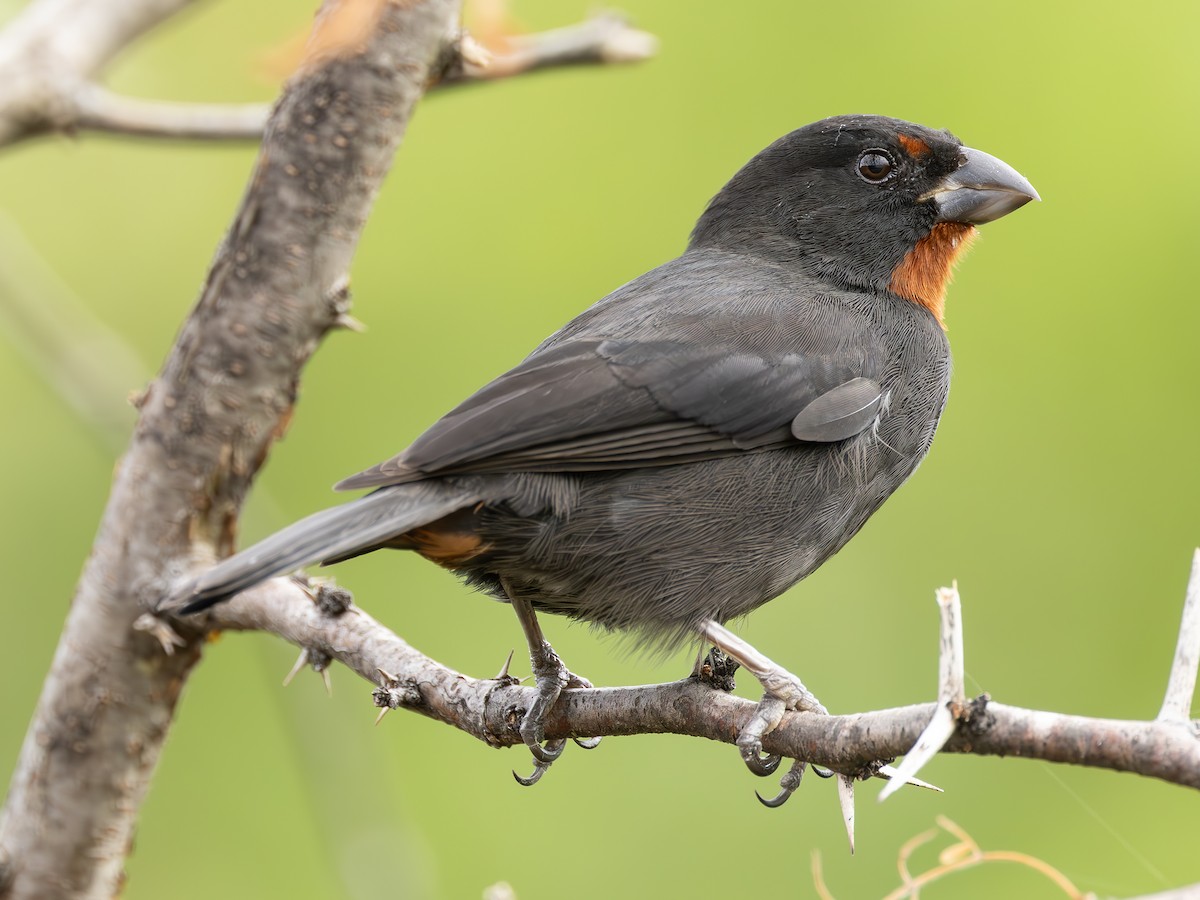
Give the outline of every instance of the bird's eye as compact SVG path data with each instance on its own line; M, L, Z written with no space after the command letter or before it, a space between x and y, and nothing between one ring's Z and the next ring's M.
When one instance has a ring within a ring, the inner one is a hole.
M894 173L895 167L891 156L883 150L868 150L859 157L857 168L859 175L865 180L872 183L879 183L885 181Z

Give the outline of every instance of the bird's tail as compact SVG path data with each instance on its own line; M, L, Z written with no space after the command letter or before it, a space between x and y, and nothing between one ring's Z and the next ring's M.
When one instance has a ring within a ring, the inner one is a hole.
M270 577L292 571L311 563L349 557L373 548L394 537L431 522L479 500L474 494L437 481L424 481L383 488L356 500L313 514L217 564L199 575L161 606L185 614L194 613L221 602Z

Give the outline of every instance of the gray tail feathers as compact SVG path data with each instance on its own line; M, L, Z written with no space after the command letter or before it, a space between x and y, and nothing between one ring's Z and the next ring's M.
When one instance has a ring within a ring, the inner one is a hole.
M237 593L273 576L293 571L311 563L342 558L370 549L393 537L426 524L477 501L478 496L438 481L426 481L383 488L356 500L313 514L217 564L197 577L161 606L174 607L184 614L200 611L225 600Z

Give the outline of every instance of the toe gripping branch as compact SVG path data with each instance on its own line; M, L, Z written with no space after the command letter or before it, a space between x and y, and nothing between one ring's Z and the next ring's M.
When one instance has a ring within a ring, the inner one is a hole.
M564 690L594 687L589 681L569 671L548 642L542 640L536 648L531 647L531 666L535 681L537 693L535 700L523 717L518 731L533 757L534 769L530 776L523 777L513 772L515 780L523 786L532 786L538 782L552 763L560 757L567 743L564 738L543 742L545 735L544 723L546 717ZM571 738L581 748L591 750L600 745L601 737Z
M737 745L743 760L752 773L761 776L772 775L778 768L782 759L776 755L762 755L762 738L777 727L787 710L829 715L825 708L800 680L715 621L707 621L699 628L704 637L756 677L762 685L764 694L750 719L738 734ZM942 699L952 695L962 698L961 624L957 625L957 641L950 622L960 622L957 588L939 590L938 599L943 608ZM914 749L912 765L907 757L899 771L881 762L867 766L866 773L892 780L879 799L906 783L939 790L912 776L924 760ZM854 782L857 775L829 771L813 766L813 771L821 778L836 777L840 803L852 853L854 849ZM755 793L765 806L775 808L783 805L799 786L809 763L796 759L781 779L779 793L769 800ZM931 751L929 756L937 752L953 730L953 717L950 730ZM941 732L946 728L943 723L930 728ZM958 648L956 666L954 660L953 646ZM953 704L942 703L949 711Z
M762 685L764 694L750 719L739 733L737 744L744 762L753 774L764 776L772 774L780 764L779 756L762 754L762 738L777 727L786 711L793 710L828 715L827 710L796 676L784 669L717 622L710 620L701 625L701 633L706 639L752 674Z
M526 639L530 654L531 670L535 680L537 694L534 703L526 712L519 727L521 738L533 756L534 770L529 777L522 777L513 772L514 777L522 786L531 786L539 781L547 769L563 752L567 741L560 739L547 741L543 746L545 718L564 690L593 687L590 682L570 672L543 635L531 601L509 585L502 582ZM600 738L572 738L583 749L593 749L600 744ZM500 677L507 676L508 662L505 666Z

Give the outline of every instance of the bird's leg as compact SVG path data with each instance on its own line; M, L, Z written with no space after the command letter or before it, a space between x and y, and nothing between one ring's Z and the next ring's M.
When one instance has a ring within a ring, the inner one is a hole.
M537 697L533 705L527 710L520 727L521 736L537 762L550 763L560 755L565 744L564 740L551 741L544 747L540 744L544 737L544 718L568 683L571 674L545 639L530 601L513 593L509 595L511 603L523 630L529 650L531 667L537 690Z
M537 698L523 718L520 728L521 737L534 757L535 771L528 779L515 776L520 783L528 785L535 783L549 765L562 754L566 741L561 739L549 741L543 746L545 717L564 689L587 688L593 687L590 682L570 672L544 637L531 602L514 591L507 591L510 601L520 623L529 648L531 667L537 690ZM599 742L598 738L577 739L578 744L586 749L593 749Z
M714 620L707 620L699 626L703 637L733 659L760 681L765 692L754 714L738 736L737 745L748 768L755 774L764 776L773 773L781 761L777 756L762 757L762 737L776 728L787 709L827 714L827 710L796 676L781 667Z

